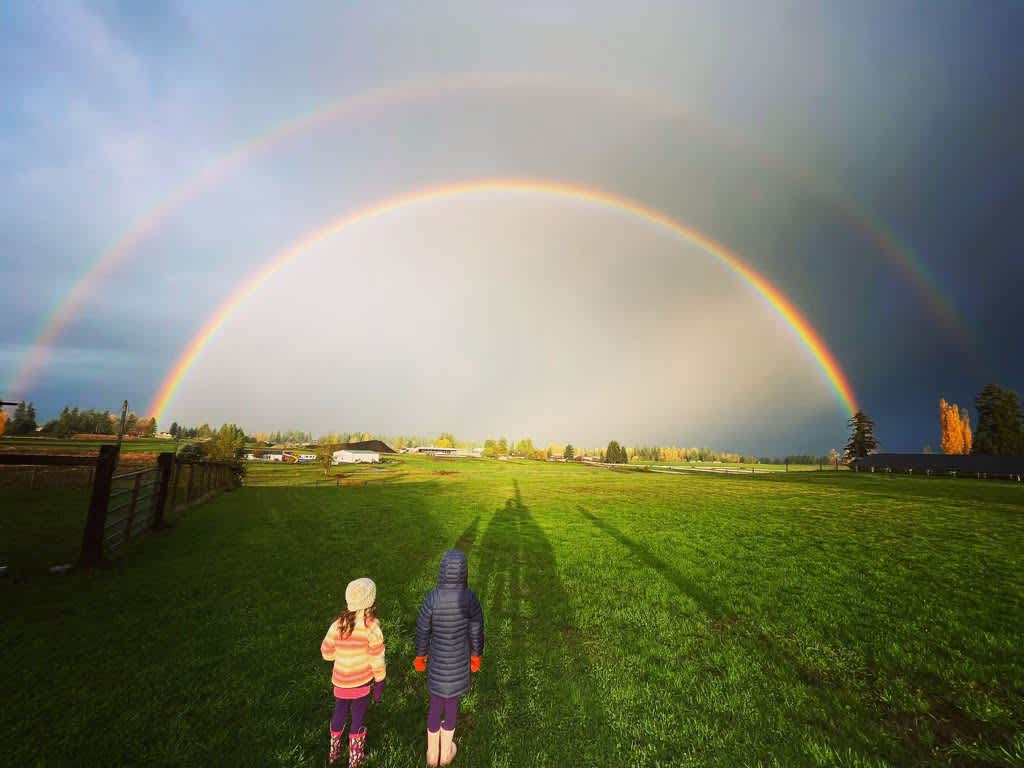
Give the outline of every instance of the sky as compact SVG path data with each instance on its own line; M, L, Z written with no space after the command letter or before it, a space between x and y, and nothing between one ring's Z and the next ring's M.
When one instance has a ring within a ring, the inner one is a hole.
M1024 392L1022 201L1024 194L1024 6L1016 2L720 2L154 3L43 1L0 5L0 318L0 398L32 400L45 420L66 404L115 410L123 399L144 413L192 339L276 255L340 217L423 189L480 180L527 179L594 190L655 212L722 246L786 297L830 351L886 449L915 451L938 442L938 398L966 404L990 381ZM809 347L764 296L708 250L621 206L501 186L394 207L305 247L246 295L208 338L160 414L160 425L235 422L250 432L283 429L496 437L597 446L608 442L698 445L770 456L843 447L849 414Z

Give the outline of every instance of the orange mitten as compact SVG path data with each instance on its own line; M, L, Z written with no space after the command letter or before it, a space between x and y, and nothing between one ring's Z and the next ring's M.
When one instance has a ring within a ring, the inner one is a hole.
M470 668L472 673L479 672L481 665L481 656L471 656L470 663Z
M414 660L414 667L417 672L423 672L426 670L427 662L427 656L417 656Z

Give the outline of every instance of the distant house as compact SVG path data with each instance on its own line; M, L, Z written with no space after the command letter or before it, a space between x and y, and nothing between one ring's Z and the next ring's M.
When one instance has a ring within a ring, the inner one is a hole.
M332 463L335 465L353 463L378 463L382 460L380 453L376 451L364 450L341 449L333 452Z

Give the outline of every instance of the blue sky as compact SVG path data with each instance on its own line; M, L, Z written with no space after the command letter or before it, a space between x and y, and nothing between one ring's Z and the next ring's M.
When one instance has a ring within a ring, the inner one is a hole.
M730 247L792 299L834 351L887 448L912 450L937 442L937 399L967 403L990 380L1024 391L1019 294L1024 274L1018 210L1024 197L1024 12L1018 3L580 3L293 4L81 2L6 3L0 10L0 207L0 276L7 290L0 311L0 386L10 386L40 328L86 270L138 221L217 157L288 119L329 103L403 83L477 76L506 86L454 89L361 112L280 143L178 211L108 278L57 343L28 390L14 394L33 399L44 418L66 404L114 409L123 397L144 409L176 356L221 301L274 252L335 216L419 187L458 179L515 176L591 185L659 209ZM806 351L754 293L700 253L623 216L571 203L513 195L488 196L401 211L315 248L256 293L218 333L183 383L166 416L185 423L235 421L250 429L441 431L478 439L498 434L583 443L655 441L774 453L841 446L846 418ZM972 349L955 346L906 278L830 201L850 200L920 259L962 318Z

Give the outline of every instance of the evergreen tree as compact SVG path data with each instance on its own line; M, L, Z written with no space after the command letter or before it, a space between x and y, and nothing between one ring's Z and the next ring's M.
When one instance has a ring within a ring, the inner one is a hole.
M8 424L6 433L12 435L18 435L23 434L22 429L27 417L27 411L26 404L23 400L16 407L13 415Z
M26 435L34 432L37 426L35 418L35 411L34 406L31 402L27 403L23 401L18 404L12 417L7 424L5 428L5 434L12 435Z
M863 457L878 447L878 442L874 434L874 422L864 412L860 410L847 421L852 433L844 452L844 457L848 461L854 458Z
M975 403L978 419L977 428L974 435L974 452L979 454L1010 455L1024 453L1024 415L1021 411L1021 404L1016 393L993 384L989 384L977 396Z
M628 463L628 456L626 450L616 441L612 439L604 452L604 461L607 463L623 464Z
M574 448L571 444L567 444L563 451L563 458L568 461L574 460L575 454Z
M179 426L176 422L172 422L170 427L169 432L173 437L177 437L179 430Z

